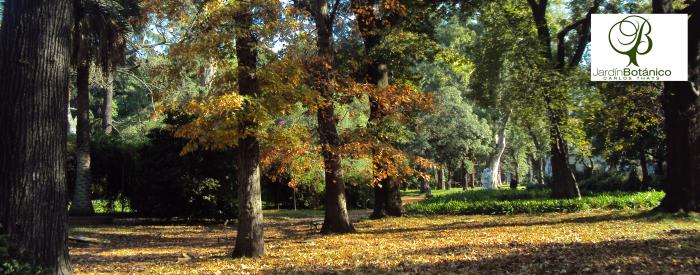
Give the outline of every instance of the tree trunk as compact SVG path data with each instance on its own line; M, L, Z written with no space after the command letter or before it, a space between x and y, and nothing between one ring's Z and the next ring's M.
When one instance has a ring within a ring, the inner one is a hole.
M103 112L102 117L102 128L105 134L107 135L111 134L113 126L112 123L112 112L114 80L114 75L113 77L114 72L105 72L105 82L103 102L102 111Z
M446 185L446 190L450 190L451 188L453 177L453 172L449 170L447 170L447 173L445 181Z
M78 60L77 75L77 131L75 157L76 159L76 166L75 187L71 204L69 214L73 216L85 216L94 215L94 210L91 198L91 180L90 163L91 159L90 152L90 133L89 110L89 80L90 64L88 59ZM84 56L82 53L78 56ZM75 42L80 44L80 41ZM81 45L81 50L84 50Z
M75 117L71 114L70 97L70 92L68 96L69 99L67 105L67 116L68 126L67 128L68 134L76 134L77 130L77 121Z
M550 130L551 142L550 140L552 172L552 197L557 198L580 198L580 193L577 182L571 169L568 164L568 153L567 146L560 128L563 121L567 114L567 110L556 108L549 91L544 91L543 96L548 117ZM562 74L566 76L568 68L577 67L590 37L589 33L591 14L595 12L602 1L594 1L594 6L590 9L580 28L578 45L575 51L577 53L570 57L568 67L566 63L565 44L566 32L560 32L558 35L557 54L553 55L550 29L547 20L547 12L548 0L528 0L531 9L534 22L536 26L540 47L540 52L543 58L550 60L552 67ZM567 28L575 25L571 25L564 29L572 30L575 28Z
M696 30L700 29L700 2L696 1L688 7L689 20L688 53L689 82L666 82L662 96L662 102L665 118L665 126L667 153L666 161L667 165L666 181L664 188L666 195L658 208L663 211L674 212L681 210L688 211L700 211L700 58L700 33ZM653 8L655 13L671 13L673 8L671 0L653 0Z
M67 202L65 168L66 159L68 88L71 53L71 33L74 17L73 1L61 0L48 1L28 0L5 0L0 39L0 103L5 105L0 111L0 124L3 128L3 137L0 141L0 209L0 233L8 236L9 245L23 252L21 260L33 265L42 267L49 274L72 274L66 242L67 232Z
M538 184L543 185L545 185L545 159L541 157L538 159L537 168L537 176Z
M340 139L338 135L333 100L334 89L333 84L334 80L333 71L333 48L332 41L333 19L330 15L327 0L315 0L313 5L310 5L317 31L317 40L318 54L316 62L311 70L311 74L314 80L313 86L319 93L321 97L321 103L317 110L318 129L325 169L325 215L321 233L325 234L334 233L348 233L356 231L349 220L346 204L345 188L341 160L338 150Z
M467 163L463 163L463 190L468 190L469 186L470 177L469 176L468 168L466 164Z
M644 149L640 148L639 152L640 156L640 165L642 177L642 182L641 189L643 189L647 188L650 182L650 179L647 164L646 154Z
M439 167L438 169L437 184L438 190L444 190L445 188L444 179L444 171L442 167Z
M664 170L664 161L665 155L656 155L655 153L654 158L654 174L657 176L663 176L665 175Z
M256 137L247 137L239 140L239 144L237 150L237 160L238 168L237 172L238 186L238 197L239 207L237 233L235 245L232 255L234 257L259 257L265 255L263 228L263 219L261 195L260 180L259 155L259 145ZM245 84L241 83L239 85L243 86Z
M520 181L519 166L518 158L517 157L517 152L514 157L514 171L514 178L512 182L511 180L510 188L513 189L517 189L517 187Z
M393 184L385 187L386 191L386 202L385 206L387 215L391 216L398 217L402 216L403 210L400 193L400 184ZM392 182L396 180L392 179Z
M372 219L381 219L387 217L386 208L387 203L386 198L387 198L385 188L380 187L378 184L373 187L374 199L374 208L369 218Z
M565 142L560 134L553 134L552 137L551 149L552 153L551 159L552 171L552 197L555 198L572 199L576 198L577 199L581 197L579 188L573 173L568 163L568 156Z
M500 164L502 156L505 150L506 144L506 137L505 133L510 119L510 110L505 116L501 127L495 135L496 145L494 152L489 163L489 166L492 173L491 181L489 185L485 186L486 189L498 189L502 181L500 175Z
M247 136L239 139L237 151L237 162L238 166L237 173L239 210L236 242L232 257L257 257L265 255L263 231L263 218L261 194L259 162L260 158L259 143L255 136ZM240 95L256 97L259 93L259 85L256 72L257 68L257 54L256 50L257 38L252 28L253 20L251 4L244 4L245 8L235 18L238 27L236 49L238 64L238 86ZM254 121L244 121L242 126L249 129L256 126Z
M428 198L432 197L431 186L430 181L426 180L424 176L421 176L420 179L421 179L421 183L423 187L425 195ZM421 168L421 172L424 174L427 174L427 170L425 168Z

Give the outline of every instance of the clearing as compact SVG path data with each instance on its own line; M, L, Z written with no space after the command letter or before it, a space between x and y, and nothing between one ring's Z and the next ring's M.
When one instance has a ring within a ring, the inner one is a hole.
M695 217L664 217L652 216L639 211L590 211L575 213L556 213L532 215L403 217L376 221L360 220L355 223L357 234L324 236L310 232L309 223L322 217L321 211L297 211L265 211L265 230L267 257L263 259L232 259L225 257L232 249L236 232L235 227L225 228L221 225L119 225L78 227L71 230L72 234L105 240L109 243L95 243L85 247L73 245L70 252L74 269L78 273L203 273L207 274L258 273L317 273L340 272L373 273L552 273L566 272L587 273L700 273L700 224ZM351 211L354 221L368 216L368 211Z

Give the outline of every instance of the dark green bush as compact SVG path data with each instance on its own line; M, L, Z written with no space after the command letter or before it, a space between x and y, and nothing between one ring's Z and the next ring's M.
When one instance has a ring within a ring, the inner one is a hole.
M132 208L136 210L139 215L161 217L234 217L237 211L235 178L234 154L232 150L216 152L198 151L180 157L180 152L186 141L172 136L168 131L157 129L149 133L150 143L144 146L139 152L138 173L138 184L133 185L127 193Z
M444 214L462 215L475 214L508 214L531 213L564 212L572 212L593 209L625 209L648 208L657 206L665 194L653 191L648 192L626 193L621 192L600 194L591 196L587 196L579 200L567 199L549 199L548 192L541 191L509 190L476 190L435 197L416 204L411 204L406 206L407 213L421 215Z
M608 192L617 191L622 191L629 190L627 183L627 178L624 173L620 172L610 171L612 172L596 172L592 174L590 178L583 180L579 182L579 187L582 192L587 193Z
M19 260L19 252L15 249L11 247L7 238L7 235L0 235L0 274L43 274L41 268L35 267L28 263L23 262ZM1 224L0 227L1 230Z

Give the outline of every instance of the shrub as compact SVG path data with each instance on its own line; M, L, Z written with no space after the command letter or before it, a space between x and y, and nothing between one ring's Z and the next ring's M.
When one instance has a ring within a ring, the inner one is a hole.
M548 192L541 191L509 190L477 190L435 197L416 204L410 204L405 207L408 214L426 215L439 214L467 215L472 214L508 214L531 213L564 212L572 212L593 209L625 209L648 208L657 206L665 194L653 191L648 192L626 193L621 192L607 193L591 196L587 196L579 200L567 199L548 199Z
M0 235L0 274L41 274L43 273L41 269L37 267L35 267L28 263L23 262L19 260L19 251L16 249L10 246L7 235ZM2 225L0 225L1 230Z
M613 172L597 172L593 173L591 177L579 182L579 186L582 192L587 193L592 193L607 192L629 190L627 187L626 177L625 173L612 171Z
M144 146L139 152L138 173L138 183L133 185L127 193L129 198L131 207L143 216L164 217L184 217L188 218L211 217L230 217L235 216L237 211L235 178L234 154L232 150L227 150L219 152L201 151L193 152L183 156L179 154L186 141L182 139L174 138L167 130L156 129L149 133L150 143Z

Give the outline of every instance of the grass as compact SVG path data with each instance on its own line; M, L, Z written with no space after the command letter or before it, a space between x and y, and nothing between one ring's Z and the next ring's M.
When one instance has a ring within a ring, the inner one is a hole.
M113 207L110 207L110 200L99 199L97 200L93 200L93 206L96 214L120 213L129 213L133 212L131 208L127 203L122 206L122 201L118 200L113 202Z
M462 216L414 216L381 220L364 220L355 223L356 234L322 236L309 230L308 222L322 218L322 212L301 212L312 216L304 217L284 216L292 211L265 211L266 258L232 259L227 255L232 251L236 235L235 227L195 225L123 226L110 225L73 228L70 234L92 237L110 241L86 246L71 246L70 252L72 265L77 274L111 273L126 274L329 274L341 273L350 274L521 274L568 273L609 274L614 273L635 274L639 273L700 274L700 224L697 220L683 217L650 216L639 210L596 210L574 213L519 214L502 216L486 215ZM368 211L350 211L354 220L369 215ZM183 259L183 253L192 259Z
M435 196L418 203L407 205L405 208L408 214L421 215L446 214L458 215L481 214L509 214L530 213L573 212L594 209L645 209L657 206L665 193L656 191L642 192L629 192L606 193L586 196L579 200L569 199L550 199L548 190L474 190Z

